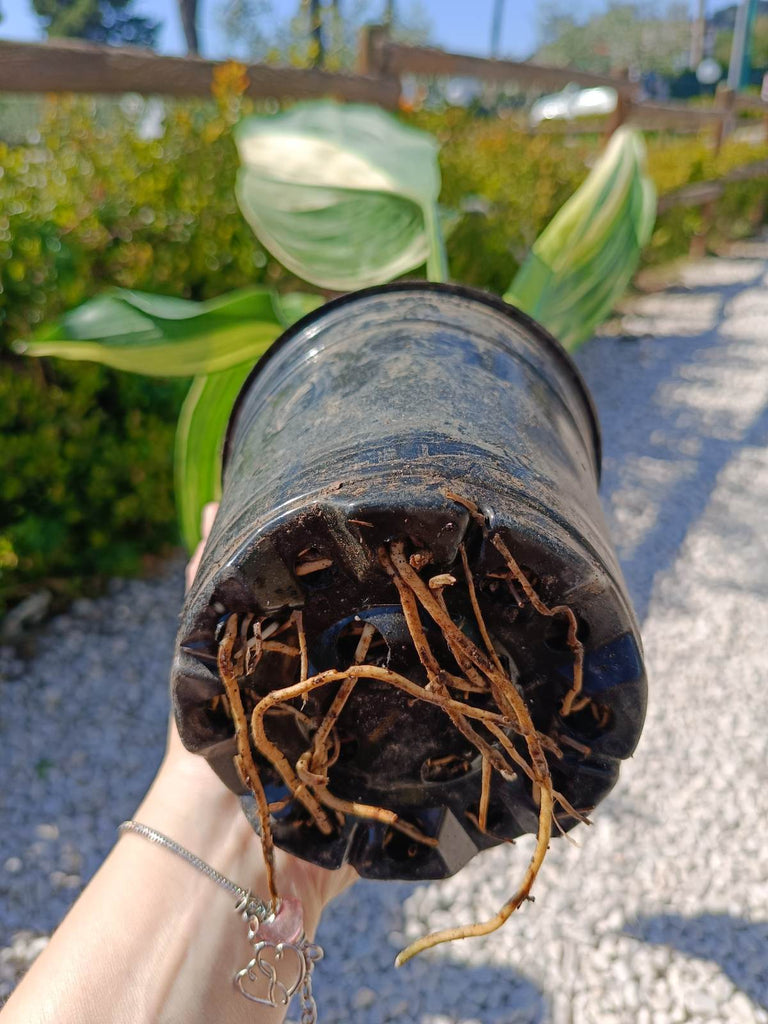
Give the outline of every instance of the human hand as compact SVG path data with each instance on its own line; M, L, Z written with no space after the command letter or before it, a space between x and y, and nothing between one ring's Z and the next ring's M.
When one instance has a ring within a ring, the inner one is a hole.
M243 923L233 913L233 903L209 877L160 846L128 832L122 836L2 1011L3 1024L81 1024L84 1020L106 1024L155 1024L159 1021L184 1021L188 1024L207 1024L212 1020L226 1020L231 1024L254 1024L254 1007L244 999L231 980L250 954ZM226 788L204 759L184 749L171 717L166 754L152 785L133 819L154 828L184 846L234 882L267 899L266 871L261 845L241 809L237 796ZM276 849L275 868L278 893L301 900L306 936L312 940L324 907L358 877L350 866L330 872ZM287 1007L261 1008L257 1019L264 1024L283 1024ZM188 582L192 580L204 547L204 540L189 563ZM215 516L215 506L207 506L203 520L205 539Z
M172 780L174 788L194 794L197 807L205 805L215 810L207 827L232 826L233 821L242 828L244 840L258 849L259 843L241 809L237 797L227 789L202 757L187 750L182 744L173 714L170 716L166 753L159 775ZM347 864L337 871L330 871L299 859L283 851L276 850L276 867L278 888L299 896L306 904L308 900L316 908L317 916L323 907L357 880L358 874ZM190 589L201 560L207 540L218 510L218 503L208 503L203 510L201 520L202 539L192 555L186 569L186 590Z

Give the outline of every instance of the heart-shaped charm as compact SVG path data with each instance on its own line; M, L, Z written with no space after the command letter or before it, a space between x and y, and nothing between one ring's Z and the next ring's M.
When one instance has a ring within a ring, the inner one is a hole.
M291 998L301 985L306 973L306 961L302 949L298 946L288 942L274 943L264 941L254 944L255 957L251 959L247 965L235 975L234 983L244 997L250 1001L274 1008L287 1006ZM265 987L263 979L266 979L266 995L256 995L250 986L259 983L262 991ZM284 980L278 977L278 969L283 967L285 962L288 971L279 973L288 974L288 979Z

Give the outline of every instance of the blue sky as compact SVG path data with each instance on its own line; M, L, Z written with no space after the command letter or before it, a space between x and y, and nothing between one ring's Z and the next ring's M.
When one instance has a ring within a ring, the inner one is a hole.
M419 5L429 18L433 27L432 39L436 45L459 52L488 55L493 0L419 0ZM506 0L501 45L501 55L522 58L530 56L537 43L537 11L542 7L536 0ZM182 54L185 50L176 0L135 0L135 12L149 14L163 23L159 39L159 49L166 54ZM42 37L38 22L33 13L31 0L0 0L0 8L4 16L0 24L0 37L19 40L35 40ZM201 37L204 55L214 57L227 57L227 45L219 26L219 13L226 0L199 0ZM271 5L277 19L281 20L295 14L300 0L272 0ZM604 6L603 0L580 0L577 13L584 18ZM737 0L708 0L707 13ZM399 0L400 7L407 10L410 0ZM354 0L346 0L347 6L354 6ZM689 0L689 7L695 8L695 0ZM372 0L372 6L376 11L376 0Z
M433 42L445 48L467 53L488 54L493 0L421 0L420 6L430 18L433 28ZM502 53L508 56L527 57L536 46L537 0L506 0L502 39ZM167 53L184 53L183 38L175 0L136 0L134 10L149 14L163 22L159 43L161 51ZM0 37L21 40L41 39L39 24L33 14L31 0L3 0L0 4L4 17L0 25ZM217 24L217 12L225 0L201 0L201 33L204 52L211 57L226 56L226 45ZM290 16L298 8L298 0L273 0L272 6L278 16ZM602 7L600 0L582 0L578 11L583 15ZM408 0L401 0L402 7L407 8Z

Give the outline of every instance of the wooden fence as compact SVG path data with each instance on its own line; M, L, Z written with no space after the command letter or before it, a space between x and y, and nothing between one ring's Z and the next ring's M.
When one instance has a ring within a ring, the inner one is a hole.
M356 102L370 102L394 110L401 102L401 76L463 76L494 84L513 83L522 88L556 91L573 81L583 86L612 86L619 94L616 112L583 125L576 122L541 127L545 130L574 132L599 130L608 134L625 121L647 130L693 132L709 128L716 148L735 126L740 112L761 110L768 130L768 105L755 97L736 95L726 90L719 93L714 107L639 102L636 85L625 78L604 76L578 70L517 61L488 59L419 46L408 46L392 42L384 28L375 25L364 29L360 38L357 73L353 74L252 64L246 66L248 81L247 95L253 98L310 98L329 96ZM118 94L128 92L186 97L209 97L218 62L195 57L166 57L142 49L96 46L78 41L54 41L42 43L20 43L0 40L0 92Z
M168 57L135 47L97 46L78 41L57 41L41 43L22 43L0 40L0 92L118 94L130 92L148 95L164 95L182 98L211 96L214 71L223 63L196 57ZM248 82L247 95L254 98L312 98L331 96L350 101L373 103L389 109L397 108L400 96L400 83L396 77L338 73L252 64L247 66Z
M372 25L361 32L356 74L274 67L261 64L247 64L247 95L255 99L334 97L348 101L372 103L393 110L401 104L401 80L403 75L455 77L461 76L495 84L512 83L527 89L559 90L573 81L583 86L612 86L619 96L615 113L579 126L579 122L542 126L535 130L571 132L601 131L608 135L624 122L649 130L691 132L709 131L716 151L737 124L740 112L763 113L764 130L768 133L768 105L756 97L720 90L712 107L640 102L636 85L625 78L604 76L572 69L507 60L488 59L419 46L407 46L392 41L384 27ZM78 41L23 43L0 40L0 92L26 93L70 92L94 94L134 93L180 97L210 97L216 69L222 63L195 57L166 57L142 49L96 46ZM680 206L703 206L706 222L713 220L716 203L728 182L768 176L768 161L736 169L718 181L696 183L662 197L659 210Z

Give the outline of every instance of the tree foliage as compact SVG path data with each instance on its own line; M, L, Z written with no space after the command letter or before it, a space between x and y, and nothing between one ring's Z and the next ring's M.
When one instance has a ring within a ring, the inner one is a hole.
M134 0L32 0L35 12L41 20L49 38L58 37L68 37L81 38L92 42L114 45L133 45L150 48L154 46L160 23L150 18L135 14L132 9Z
M351 70L355 64L359 32L363 25L383 21L391 14L393 20L391 26L392 37L404 42L421 43L428 41L432 26L420 0L390 6L381 0L297 0L294 16L282 20L276 16L271 0L223 0L219 9L220 22L232 55L244 59L299 67L322 66L329 70Z
M750 59L753 68L768 68L768 15L759 15L755 20L751 41ZM724 68L728 68L733 39L733 31L728 29L722 29L716 33L713 55Z
M534 57L537 62L561 66L568 66L600 74L608 74L621 69L636 69L667 74L678 72L687 65L690 42L690 26L686 6L677 2L668 3L663 7L614 0L602 11L585 20L573 13L573 6L556 3L548 5L543 9L540 21L540 37L542 44Z

